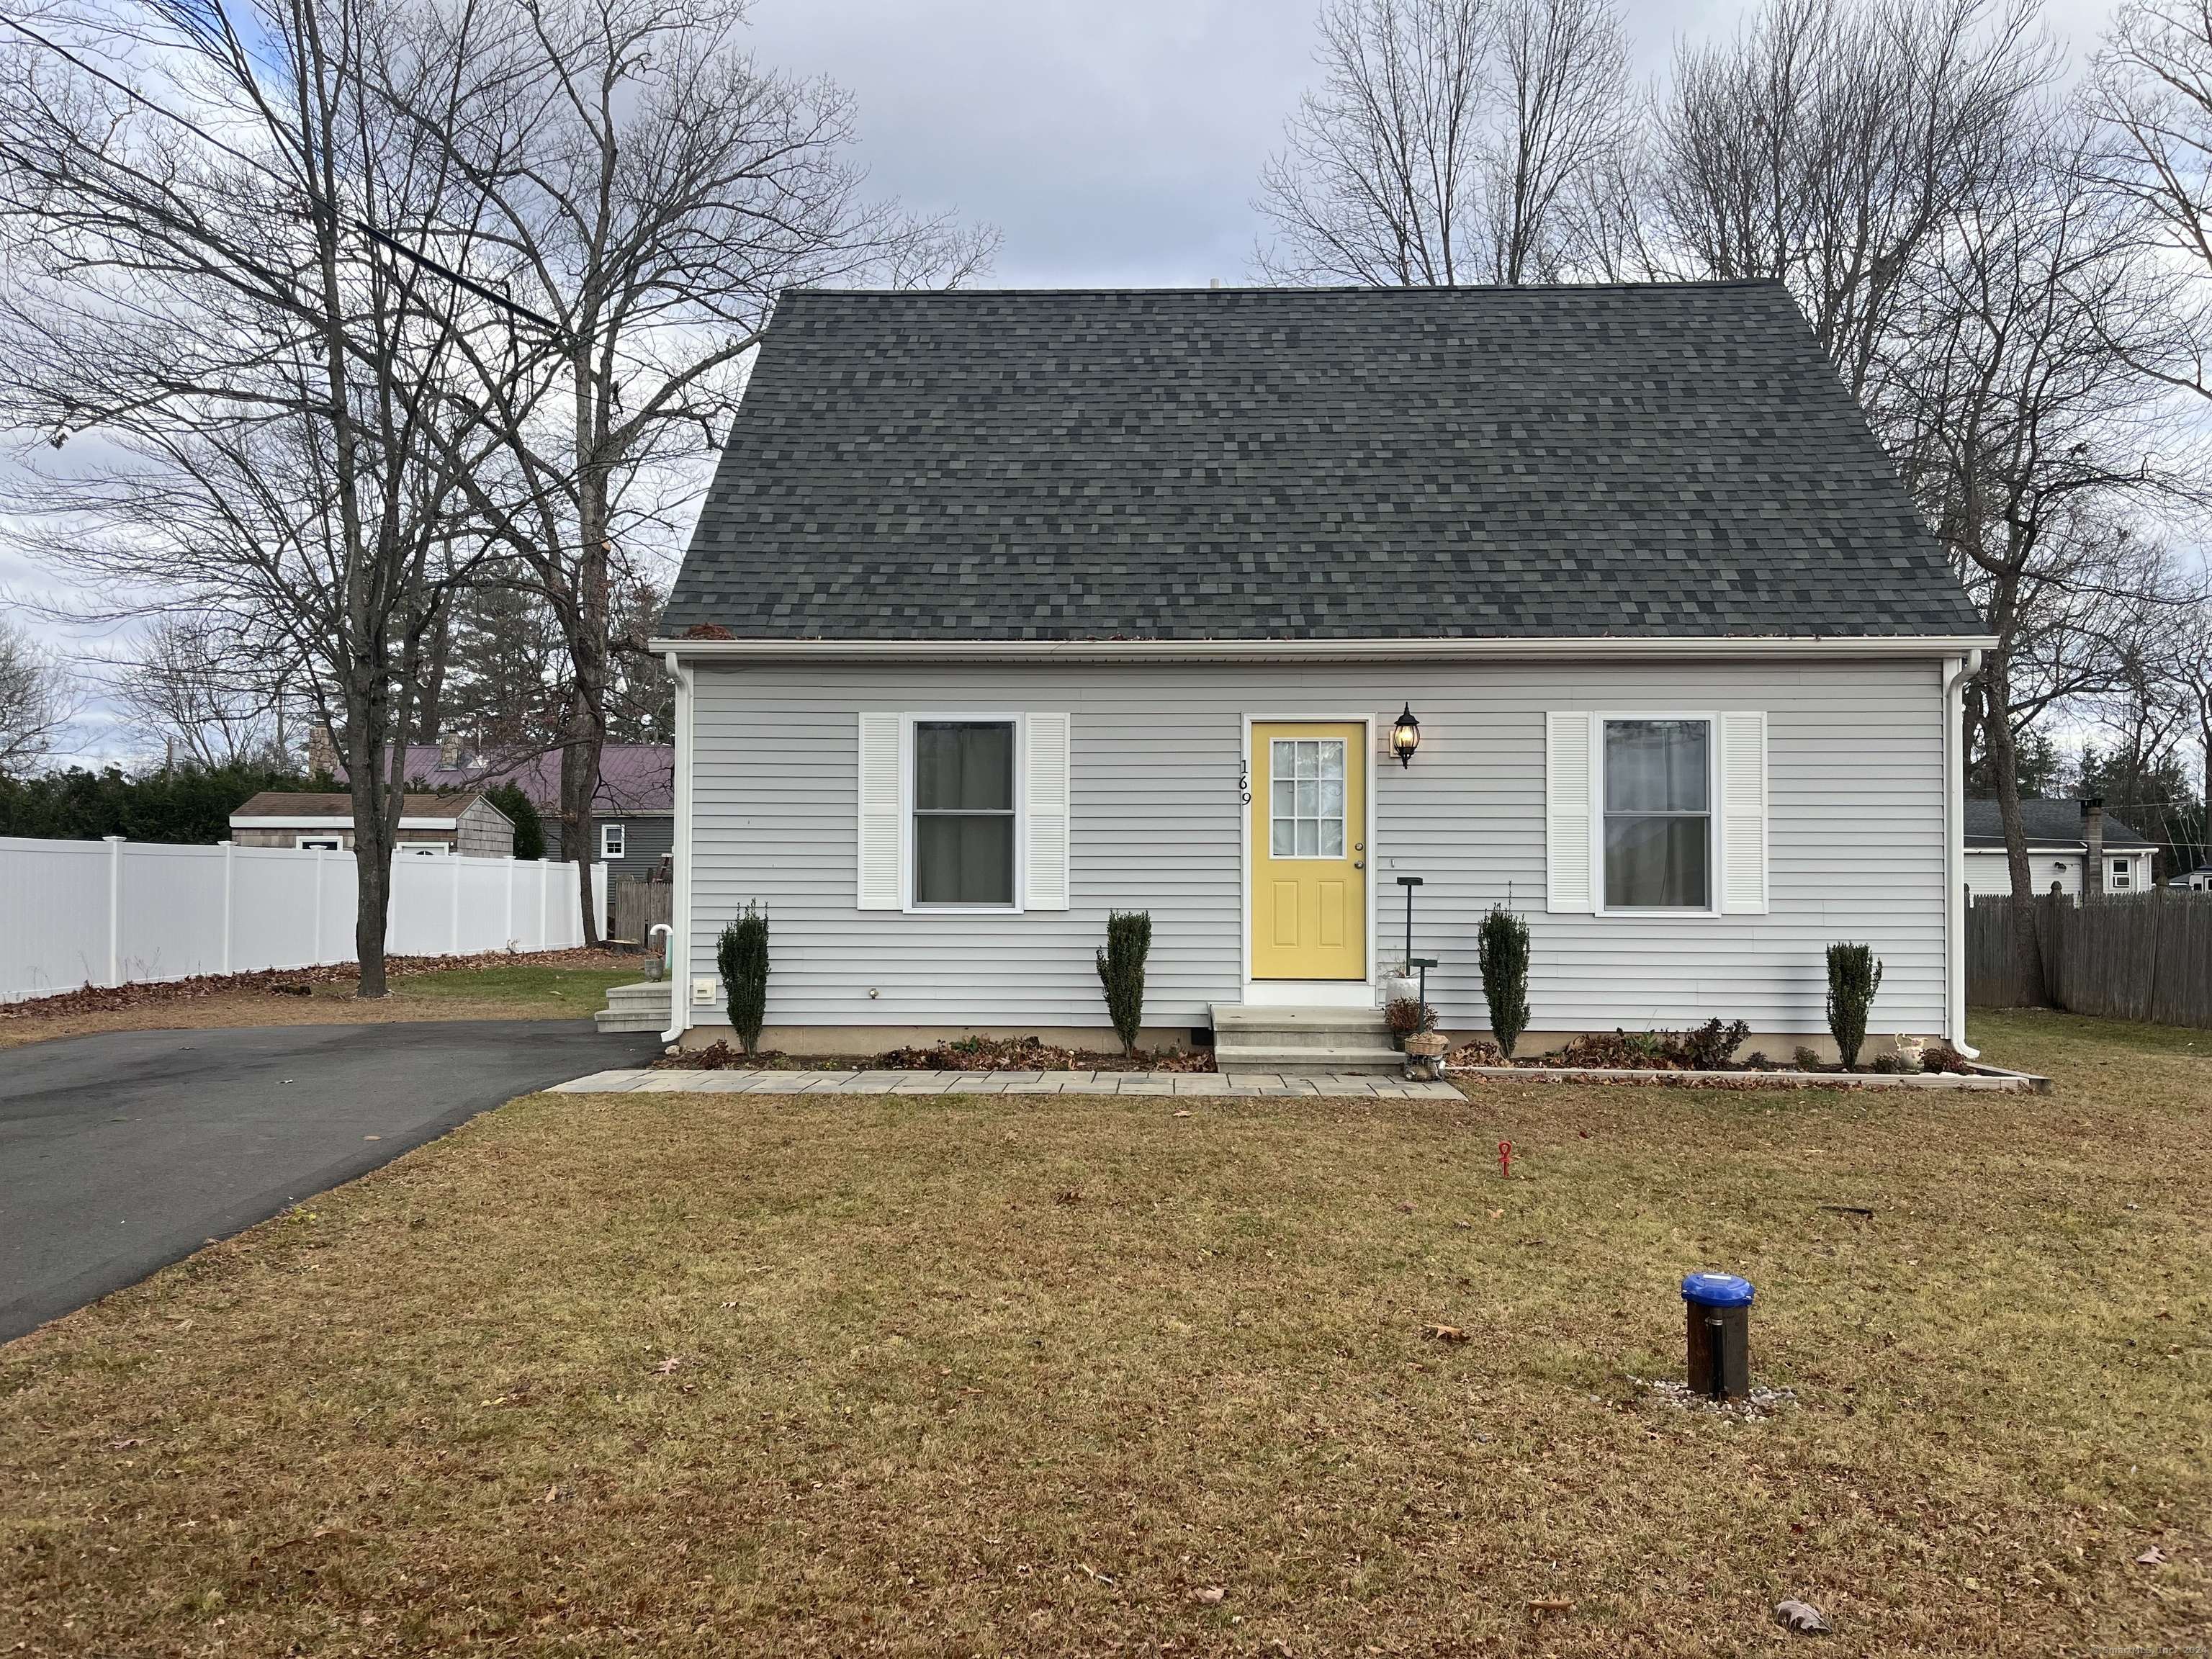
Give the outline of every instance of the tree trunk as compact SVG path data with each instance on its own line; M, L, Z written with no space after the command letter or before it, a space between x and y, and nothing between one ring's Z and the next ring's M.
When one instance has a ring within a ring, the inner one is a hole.
M1984 733L1991 761L2006 847L2011 894L2009 908L2014 927L2015 963L2022 995L2032 1006L2048 1006L2049 999L2037 925L2037 907L2019 795L2016 750L2009 720L2008 666L1999 658L1984 670Z

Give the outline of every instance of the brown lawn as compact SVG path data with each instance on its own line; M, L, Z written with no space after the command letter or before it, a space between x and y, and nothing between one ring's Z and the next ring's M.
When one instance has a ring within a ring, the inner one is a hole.
M2051 1097L1479 1086L1468 1105L1279 1100L536 1096L0 1352L0 1650L68 1654L1754 1654L1778 1649L1772 1603L1799 1596L1831 1617L1835 1654L2086 1654L2206 1641L2208 1234L2207 1036L2015 1015L1981 1022L1991 1056L2056 1076ZM1709 1266L1755 1279L1754 1371L1802 1402L1764 1421L1726 1422L1650 1397L1635 1380L1680 1375L1680 1273ZM1497 1173L1498 1139L1516 1143L1516 1179ZM1532 1625L1532 1601L1573 1606Z
M576 950L514 957L394 958L386 997L368 1002L357 1000L356 970L349 967L248 975L182 982L89 988L54 998L0 1005L0 1049L57 1038L114 1031L303 1024L374 1024L428 1020L582 1018L605 1006L607 988L641 978L639 958L602 950ZM305 988L302 995L278 987Z

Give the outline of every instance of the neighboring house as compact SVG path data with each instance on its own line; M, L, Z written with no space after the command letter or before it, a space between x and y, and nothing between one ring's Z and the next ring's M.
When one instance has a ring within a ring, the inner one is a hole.
M1113 909L1152 914L1145 1042L1222 1041L1223 1061L1287 1054L1302 1030L1371 1058L1380 969L1404 956L1403 878L1418 878L1412 942L1449 1029L1484 1028L1476 930L1493 904L1521 912L1534 930L1532 1046L1565 1033L1744 1018L1771 1054L1825 1038L1825 948L1863 940L1886 963L1873 1029L1963 1038L1960 685L1990 641L1898 478L1781 285L1747 283L1595 288L787 294L777 308L659 631L678 682L675 972L694 1043L724 1034L714 936L750 901L775 919L767 1040L784 1050L858 1052L919 1035L977 1030L1111 1045L1093 954ZM1401 712L1419 720L1419 744L1402 765L1393 748Z
M604 748L592 823L593 854L616 874L645 875L658 868L672 847L673 750L667 744L609 744ZM541 816L547 859L561 859L560 753L538 754L516 761L469 749L459 737L449 734L435 744L409 745L403 772L410 787L484 789L509 781L518 783ZM332 758L331 775L345 777Z
M395 852L398 855L501 857L513 856L514 824L479 793L448 794L410 793L404 797ZM352 799L349 794L265 791L251 798L229 816L233 841L239 845L352 851L355 843Z
M2079 896L2083 890L2087 850L2082 803L2071 799L2025 799L2021 805L2034 891ZM1969 799L1965 805L1965 878L1971 894L2008 896L2012 890L2008 860L1997 801ZM2112 894L2150 890L2154 844L2106 811L2103 818L2104 890Z
M2212 891L2212 865L2204 865L2190 872L2185 878L2185 884L2190 891Z

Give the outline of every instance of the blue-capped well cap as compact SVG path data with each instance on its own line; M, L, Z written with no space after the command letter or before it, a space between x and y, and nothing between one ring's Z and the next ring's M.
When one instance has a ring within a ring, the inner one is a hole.
M1681 1295L1685 1300L1702 1305L1716 1307L1747 1307L1754 1301L1754 1287L1748 1280L1735 1275L1715 1273L1701 1273L1686 1275L1681 1282Z

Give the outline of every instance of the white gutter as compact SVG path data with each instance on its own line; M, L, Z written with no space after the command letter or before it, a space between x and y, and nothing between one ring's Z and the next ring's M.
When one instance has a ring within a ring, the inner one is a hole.
M1441 638L1321 640L1109 640L1026 641L766 639L736 640L655 639L650 644L671 660L753 662L787 661L1005 662L1096 661L1139 663L1206 662L1454 661L1542 658L1711 659L1953 657L1995 647L1992 636L1732 636Z
M232 818L230 823L232 830L352 830L356 821L350 813L343 816L315 817L294 816L273 817L253 816ZM457 830L459 826L457 818L416 817L401 818L398 827L402 830Z
M1956 659L1944 679L1942 701L1944 780L1945 872L1946 1040L1966 1059L1978 1058L1980 1052L1966 1042L1966 1008L1965 935L1967 921L1963 860L1965 854L1964 812L1965 757L1961 722L1964 684L1982 665L1983 651L1976 648Z
M665 948L664 966L672 985L671 1027L661 1034L664 1044L678 1042L690 1024L692 815L693 675L680 664L676 651L669 648L665 654L665 665L675 684L674 792L672 854L672 928Z

